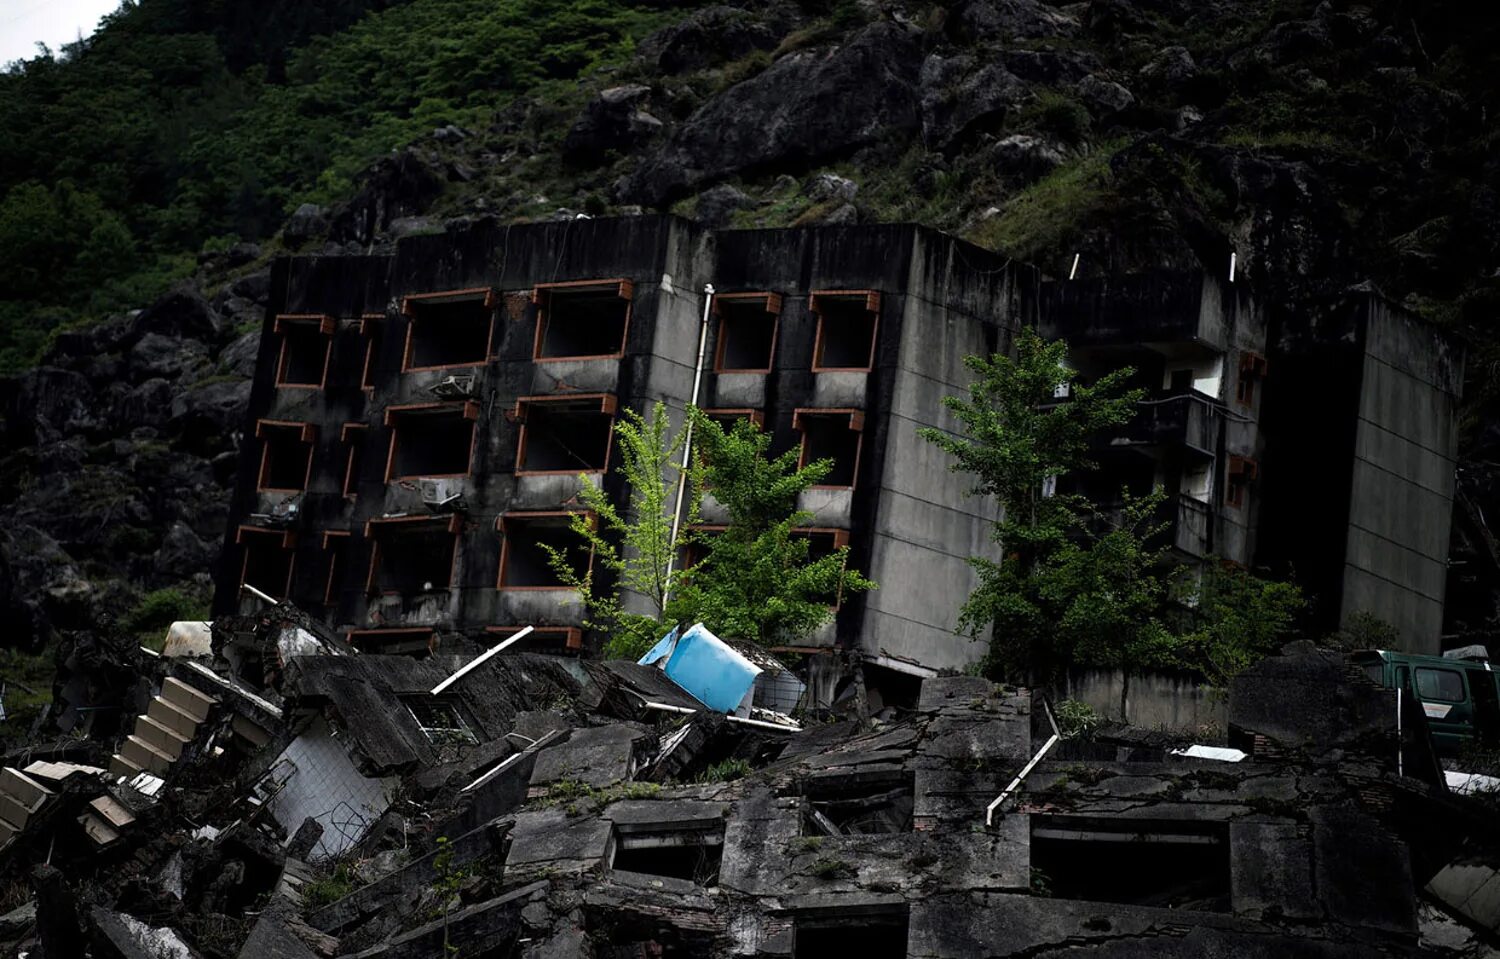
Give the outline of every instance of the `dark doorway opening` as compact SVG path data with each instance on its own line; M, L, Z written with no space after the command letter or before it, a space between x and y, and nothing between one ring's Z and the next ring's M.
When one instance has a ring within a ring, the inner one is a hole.
M432 522L374 524L375 548L375 565L371 585L374 592L408 595L445 590L451 585L457 536L448 523Z
M710 830L700 829L666 830L644 832L616 833L614 854L611 864L612 869L686 880L707 887L716 886L722 857L723 832L721 828Z
M537 515L509 514L502 518L501 523L504 540L498 586L503 588L555 589L568 587L552 563L548 548L562 553L574 574L581 579L588 574L591 555L581 537L570 529L570 513Z
M488 361L494 312L486 295L449 301L409 299L405 308L410 318L404 370L481 365Z
M467 415L468 403L460 406L427 411L392 412L389 417L393 433L390 478L434 477L467 475L470 469L476 422Z
M622 295L623 284L611 283L573 289L547 289L539 291L539 325L534 355L535 359L600 358L623 354L631 300Z
M593 397L587 400L547 401L521 401L520 408L524 423L521 434L517 468L518 472L603 472L607 467L614 417L606 408L611 405Z
M818 325L813 366L814 370L869 370L873 366L878 310L878 295L859 293L851 295L813 294L813 308L818 317Z
M860 959L904 959L907 955L908 917L905 909L872 913L859 911L837 917L827 916L800 918L794 924L793 959L826 959L833 956L856 956Z
M862 433L855 426L862 426L862 417L849 411L827 412L799 411L796 416L797 426L802 433L801 463L806 464L822 459L832 459L832 468L818 485L824 487L850 488L855 485Z
M1031 845L1033 884L1055 898L1222 912L1230 909L1230 862L1227 824L1175 821L1100 820L1081 817L1032 817Z

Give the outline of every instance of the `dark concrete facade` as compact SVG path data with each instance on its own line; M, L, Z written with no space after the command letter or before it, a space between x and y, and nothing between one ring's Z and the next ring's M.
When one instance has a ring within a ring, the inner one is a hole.
M1433 654L1440 650L1457 457L1457 418L1463 375L1463 351L1439 331L1369 290L1355 290L1318 302L1281 321L1271 360L1274 376L1266 416L1270 445L1265 482L1266 540L1259 555L1264 564L1297 577L1309 593L1322 626L1334 629L1358 612L1373 615L1397 628L1404 649Z
M299 257L278 262L243 450L249 467L239 479L216 610L233 610L241 581L316 610L366 648L413 652L465 638L483 644L526 624L539 628L538 647L581 647L583 611L575 593L554 583L535 547L569 541L563 527L582 481L622 498L608 426L622 406L644 412L661 400L676 424L692 395L706 285L716 288L698 405L726 416L754 416L774 437L774 449L835 456L836 474L804 498L813 536L830 545L850 544L851 562L882 585L876 593L844 602L830 628L791 643L799 648L858 647L878 662L909 672L963 666L979 648L953 632L958 607L974 583L965 557L987 552L991 504L965 496L966 485L915 432L922 425L953 427L939 399L964 388L963 355L1007 348L1018 317L1014 273L996 256L930 230L910 226L711 232L669 216L512 226L480 225L460 233L404 239L391 257Z

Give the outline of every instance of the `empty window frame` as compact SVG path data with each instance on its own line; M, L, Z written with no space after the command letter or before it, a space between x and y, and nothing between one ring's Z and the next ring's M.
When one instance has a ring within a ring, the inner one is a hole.
M1246 500L1246 493L1250 486L1258 478L1258 463L1253 459L1236 455L1230 455L1228 464L1225 491L1225 504L1235 508L1244 508Z
M582 630L576 627L537 627L520 640L507 647L507 651L531 652L550 654L579 654L583 648ZM525 626L488 626L485 630L490 637L490 646L496 645L520 632Z
M386 593L407 596L446 590L451 587L462 520L457 514L445 517L405 517L367 521L364 537L372 543L370 566L366 584L367 594Z
M366 424L349 422L342 425L340 435L341 444L344 450L345 457L342 486L342 493L345 498L351 500L356 499L368 430Z
M327 573L323 598L324 605L335 606L342 588L342 578L346 575L350 554L352 537L348 531L324 531L322 539L322 546L327 562Z
M387 481L409 478L466 476L470 473L479 407L477 401L394 406L386 408L385 423L391 433L385 476Z
M703 410L704 415L719 426L727 433L732 432L735 424L743 420L749 421L759 429L764 429L764 414L759 410L748 408L711 408Z
M242 586L248 585L278 600L288 598L295 564L296 535L292 531L266 529L241 525L237 530L236 541L241 546L242 558L240 581Z
M810 309L818 317L813 362L813 371L868 371L873 367L881 299L880 293L875 291L821 291L810 294Z
M472 731L469 723L465 720L457 703L450 699L425 695L421 697L403 697L402 701L428 740L437 746L473 745L479 741Z
M262 456L258 474L257 490L272 492L299 492L305 490L310 480L314 439L316 435L316 427L310 423L268 420L258 420L255 433L262 442Z
M610 869L686 880L708 888L717 885L723 849L723 823L719 822L711 825L657 826L642 828L616 826Z
M803 781L802 790L807 801L804 809L803 834L809 836L869 834L892 834L912 831L914 789L912 776L898 769L882 776L874 771L857 777L848 773L813 777Z
M592 552L582 538L570 528L573 511L509 512L498 518L497 526L502 538L501 558L497 589L570 589L553 565L549 549L561 551L574 575L581 579L588 576L592 561ZM584 513L592 520L592 514Z
M273 329L280 339L276 384L281 387L321 389L325 386L331 352L332 339L336 326L333 318L323 315L286 314L276 317Z
M797 916L794 923L793 959L820 959L840 955L858 956L862 959L906 959L908 946L908 911L906 906L852 906Z
M833 461L832 469L817 486L828 488L851 488L855 485L862 443L864 415L861 411L848 409L818 410L799 409L794 411L793 426L802 436L799 466L825 458Z
M362 315L359 328L361 336L365 342L365 347L361 379L361 388L366 391L373 391L377 374L377 364L384 326L385 314L370 313Z
M565 397L528 397L518 400L514 416L521 425L517 456L516 473L554 473L569 474L602 472L606 470L612 443L614 418L617 408L616 397L608 394L585 394Z
M536 285L531 297L537 309L533 359L540 361L619 358L623 357L633 297L633 283L625 279L608 279Z
M780 295L772 293L738 293L715 296L713 310L719 320L714 369L718 372L766 373L772 369L782 303Z
M1039 887L1054 898L1221 912L1230 910L1230 855L1227 824L1211 822L1102 819L1032 815L1030 849L1034 888Z
M483 365L488 361L491 349L497 296L493 290L480 288L408 296L403 300L402 313L409 318L402 367L403 371L413 371Z
M1237 387L1237 403L1246 406L1253 406L1257 381L1265 377L1267 369L1267 361L1261 354L1247 351L1241 354Z
M437 636L435 630L429 627L411 627L407 628L355 629L348 631L347 640L356 648L363 652L387 655L403 655L423 657L431 653L437 646Z

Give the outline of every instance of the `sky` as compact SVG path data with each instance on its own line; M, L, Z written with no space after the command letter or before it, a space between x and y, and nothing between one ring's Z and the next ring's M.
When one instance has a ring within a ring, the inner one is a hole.
M36 56L36 42L44 42L55 51L64 44L92 34L102 16L118 8L121 0L0 0L0 64Z

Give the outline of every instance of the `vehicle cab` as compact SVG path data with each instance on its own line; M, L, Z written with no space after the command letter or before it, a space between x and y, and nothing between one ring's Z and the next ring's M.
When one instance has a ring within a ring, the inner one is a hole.
M1500 741L1500 689L1485 646L1470 646L1437 656L1420 655L1384 650L1361 651L1350 657L1376 683L1414 697L1421 705L1430 729L1435 752L1442 758L1455 758L1477 740L1493 743Z

